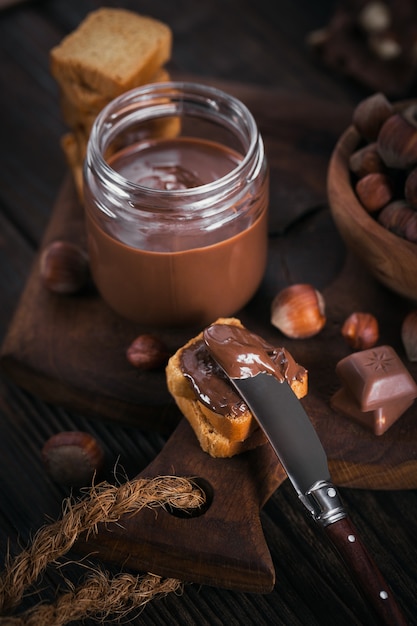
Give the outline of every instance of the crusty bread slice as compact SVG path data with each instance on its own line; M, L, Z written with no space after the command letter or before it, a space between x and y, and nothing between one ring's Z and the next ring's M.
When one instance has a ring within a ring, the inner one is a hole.
M83 201L83 165L91 129L97 116L100 111L81 111L70 102L61 91L61 111L65 122L71 128L70 132L65 133L61 140L61 146L64 152L68 164L72 172L80 200ZM149 122L149 134L153 137L174 137L178 135L180 128L180 121L178 117L171 117L158 119ZM161 68L152 79L149 83L169 81L170 77L168 71ZM108 100L104 100L103 105L108 104Z
M78 195L82 202L84 197L83 188L83 170L88 138L84 133L82 129L78 128L77 130L67 132L61 138L61 145L67 164L72 172ZM176 117L156 119L149 123L149 135L153 138L169 138L176 137L180 131L181 125L180 118Z
M251 436L241 441L232 441L225 436L215 430L205 417L201 409L202 403L179 396L175 398L178 407L190 424L197 438L202 449L213 457L218 458L227 458L255 448L263 444L267 441L263 432L260 428L256 428Z
M68 132L63 135L61 139L61 147L64 153L68 165L71 171L78 196L81 202L83 199L83 161L80 152L80 147L73 132Z
M167 386L177 405L192 427L202 448L213 457L229 457L260 445L266 441L264 434L258 427L256 421L249 410L239 415L223 415L215 413L198 399L188 379L184 376L181 366L181 356L182 352L203 338L203 331L195 337L191 339L183 346L169 359L166 369ZM302 378L289 381L294 392L299 399L307 394L308 378L306 370L300 368L303 372ZM220 318L214 323L235 325L242 327L241 321L236 318Z
M65 90L61 88L60 101L60 106L63 118L65 122L70 128L81 130L88 139L93 123L100 112L110 101L108 98L102 97L98 106L85 107L81 108L75 105L73 101L65 95ZM147 84L165 82L170 81L170 73L164 68L160 68L151 78ZM134 87L139 87L139 84Z
M135 86L148 82L170 58L172 45L172 32L169 26L151 17L141 15L125 9L103 7L88 14L78 27L50 51L50 69L53 76L76 105L89 108L99 106L102 99L111 99Z
M50 70L60 87L62 115L71 132L64 135L61 144L67 161L73 174L79 197L83 201L83 163L91 128L98 114L112 99L133 88L149 83L166 81L170 79L169 72L162 66L169 60L172 46L172 31L167 25L151 17L140 15L129 10L104 7L88 14L78 27L50 51ZM157 136L169 137L177 135L179 128L178 117L165 120L157 120L151 130Z
M196 336L192 338L173 354L169 360L166 371L169 390L174 397L184 397L192 400L196 398L193 390L188 381L183 374L180 364L181 354L187 348L203 338L203 331ZM214 323L236 325L242 327L241 321L236 318L220 318Z

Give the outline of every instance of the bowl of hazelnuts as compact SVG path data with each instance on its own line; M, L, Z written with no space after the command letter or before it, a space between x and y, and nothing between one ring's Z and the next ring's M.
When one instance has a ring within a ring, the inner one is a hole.
M347 246L379 281L393 291L409 299L417 300L417 101L391 103L383 93L375 93L359 103L353 111L352 123L338 140L329 163L327 182L328 199L335 224Z

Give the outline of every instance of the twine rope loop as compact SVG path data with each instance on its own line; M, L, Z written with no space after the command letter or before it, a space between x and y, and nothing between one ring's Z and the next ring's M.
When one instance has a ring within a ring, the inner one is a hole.
M4 572L0 575L0 615L4 615L13 609L21 602L25 589L33 584L50 563L55 563L72 548L80 535L85 533L86 541L91 534L98 534L99 525L117 522L125 515L135 514L145 507L169 507L184 509L193 509L203 506L205 499L203 491L189 478L173 476L161 476L149 479L139 478L117 486L104 482L89 487L77 502L68 497L64 502L61 519L38 530L29 546L14 558L7 558ZM111 579L108 574L98 569L87 577L81 586L64 594L53 604L39 604L20 616L0 617L1 626L41 625L60 626L73 620L96 616L100 621L111 614L121 616L134 609L138 609L154 598L180 589L182 585L180 580L165 578L150 573L140 578L123 572Z

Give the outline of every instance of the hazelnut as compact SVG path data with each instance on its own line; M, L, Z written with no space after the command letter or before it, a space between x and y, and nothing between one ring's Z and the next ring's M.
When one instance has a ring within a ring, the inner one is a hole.
M349 346L355 350L362 350L371 348L375 345L379 338L379 327L377 319L371 313L358 312L354 312L345 320L341 331L342 335L347 342Z
M86 285L89 277L89 266L87 254L78 246L70 242L60 240L56 240L47 246L42 252L40 258L40 274L43 285L52 292L58 294L72 294L77 292Z
M42 457L46 470L54 481L60 484L74 487L89 486L96 472L101 469L104 458L103 450L95 438L87 432L79 431L62 431L48 439L42 449Z
M359 178L363 177L370 173L381 172L385 172L385 166L377 150L377 146L376 142L372 142L355 151L349 158L349 170Z
M169 352L164 342L157 336L150 334L141 334L131 343L127 350L126 355L129 362L136 368L144 370L155 369L166 364L169 357Z
M295 284L281 290L275 297L272 303L271 312L271 323L285 335L290 338L306 338L311 337L320 332L326 323L325 310L325 303L322 294L309 284Z
M413 210L413 211L408 220L405 226L405 239L413 243L417 243L417 211Z
M394 110L392 105L383 93L378 92L362 100L354 109L352 119L352 123L363 138L370 142L375 142L382 126L389 117L393 115Z
M406 178L404 186L404 195L407 202L415 209L417 209L417 167L409 172Z
M413 102L413 103L409 104L402 109L401 114L410 124L416 126L417 128L417 104Z
M417 213L408 204L405 200L396 200L386 205L379 214L377 220L382 226L399 236L405 238L406 236L407 229L410 230L410 223L417 221Z
M378 151L382 159L387 167L403 169L411 167L417 163L417 126L412 122L410 118L399 113L395 113L388 118L383 124L378 136L377 143Z
M356 193L365 209L369 212L374 212L378 211L391 201L393 194L392 184L388 176L379 172L371 173L358 180L355 186Z
M412 311L406 315L401 326L401 337L403 344L405 352L409 361L417 361L417 310Z

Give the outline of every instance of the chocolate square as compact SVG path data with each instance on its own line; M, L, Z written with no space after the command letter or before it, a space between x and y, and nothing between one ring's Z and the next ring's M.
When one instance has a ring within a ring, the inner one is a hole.
M353 353L340 361L336 366L336 372L343 384L351 392L362 412L374 411L396 402L403 402L404 398L417 398L417 386L414 380L392 347L385 345Z
M358 403L351 392L347 389L343 388L337 391L331 398L331 405L334 410L355 421L374 432L378 436L384 434L412 404L414 400L414 396L410 396L398 399L373 410L366 411L362 411Z

